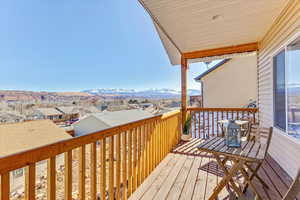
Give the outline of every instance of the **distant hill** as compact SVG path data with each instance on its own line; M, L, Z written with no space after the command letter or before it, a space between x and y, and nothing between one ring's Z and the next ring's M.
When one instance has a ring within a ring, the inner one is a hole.
M31 91L4 90L0 90L0 101L44 101L42 100L49 101L69 101L77 99L92 99L97 98L95 99L104 98L116 98L120 97L124 98L128 97L145 98L177 98L181 96L181 92L176 90L170 89L149 89L145 90L123 89L94 89L90 90L86 90L79 92L49 92L43 91L39 92ZM200 95L200 90L188 90L188 95Z
M51 101L56 100L63 100L82 99L86 99L95 97L95 96L89 93L81 92L47 92L41 91L43 92L27 91L7 90L0 90L0 100L9 101L37 101L42 100L40 101L47 100Z
M142 90L128 89L110 88L112 89L100 88L102 89L98 89L84 90L83 92L95 95L102 96L108 96L110 95L127 97L148 98L167 98L178 97L181 95L181 91L170 89L164 88L166 89L152 89ZM188 95L199 95L202 93L198 90L190 89L188 91Z

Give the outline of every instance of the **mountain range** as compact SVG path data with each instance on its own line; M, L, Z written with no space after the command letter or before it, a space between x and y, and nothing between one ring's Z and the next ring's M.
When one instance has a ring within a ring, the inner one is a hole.
M165 88L161 89L157 89L153 88L154 89L138 90L132 89L112 88L102 88L98 89L93 89L81 91L87 93L94 95L101 96L113 95L116 96L136 97L155 98L164 98L177 97L181 95L181 91ZM199 90L191 89L188 90L188 95L200 95L201 93Z

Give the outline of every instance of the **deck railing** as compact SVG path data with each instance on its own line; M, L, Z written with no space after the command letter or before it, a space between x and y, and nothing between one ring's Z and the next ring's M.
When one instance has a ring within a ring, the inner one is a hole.
M37 184L36 181L37 171L36 163L45 160L48 162L46 179L47 183L45 188L47 199L52 200L59 198L70 200L72 196L77 195L77 199L106 199L127 199L154 169L180 139L180 121L181 115L179 110L165 114L156 116L131 123L111 128L95 133L59 142L9 156L0 158L1 192L0 200L8 200L10 197L10 175L12 171L21 168L25 168L25 199L36 199ZM58 174L57 167L58 156L63 157L63 163L62 172ZM63 187L59 186L58 179L63 179ZM63 188L62 197L58 194L61 188ZM73 177L76 172L77 178Z
M249 120L253 122L255 122L259 119L257 119L258 112L258 108L198 108L192 107L187 109L192 118L191 132L193 138L203 138L205 139L210 137L211 136L218 135L222 134L221 126L218 123L218 121L228 119L228 120L232 119L233 120L242 119Z

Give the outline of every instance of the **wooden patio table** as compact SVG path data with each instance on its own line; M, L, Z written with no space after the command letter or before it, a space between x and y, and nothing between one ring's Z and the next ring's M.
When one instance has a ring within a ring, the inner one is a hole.
M234 181L233 177L239 172L240 172L246 182L257 196L257 199L261 199L261 197L252 183L253 176L255 176L261 181L263 185L266 185L257 174L257 168L253 170L250 166L254 163L258 163L262 161L264 157L267 147L267 145L254 141L242 141L241 147L237 148L232 148L228 147L225 143L225 138L221 137L212 137L204 142L198 146L198 150L212 154L218 163L218 164L225 174L223 178L216 187L213 192L209 199L210 200L215 200L223 188L228 184L230 184L241 200L244 198L243 191L238 187ZM234 163L230 168L225 163L230 160ZM252 175L250 176L246 170L250 168Z

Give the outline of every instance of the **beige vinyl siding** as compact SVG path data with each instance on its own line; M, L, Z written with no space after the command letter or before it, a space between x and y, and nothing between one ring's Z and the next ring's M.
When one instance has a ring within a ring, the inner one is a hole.
M209 73L201 79L203 88L203 99L204 107L217 108L223 108L242 107L249 104L250 100L257 100L257 87L256 83L257 77L257 59L256 55L252 56L248 56L237 58L232 59L213 71Z
M281 47L291 40L295 35L300 33L300 0L291 0L268 32L260 43L260 49L258 55L258 98L260 113L260 120L263 126L273 126L273 68L272 63L273 55L279 51ZM293 177L296 175L296 171L300 166L300 142L287 136L278 129L274 128L274 133L270 148L270 153L275 160Z

